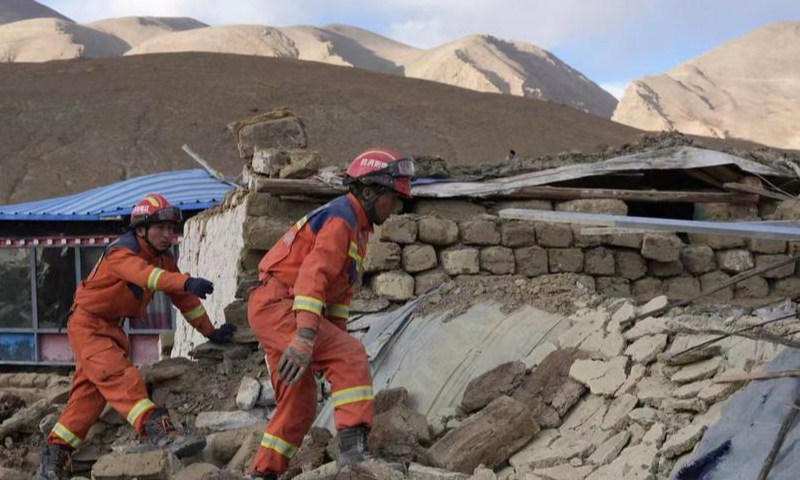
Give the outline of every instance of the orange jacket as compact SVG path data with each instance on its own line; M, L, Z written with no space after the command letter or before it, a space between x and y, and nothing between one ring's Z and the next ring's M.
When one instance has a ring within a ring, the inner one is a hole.
M145 315L146 309L153 297L155 291L162 291L170 296L173 303L193 327L207 337L214 333L214 328L199 299L185 290L184 286L190 275L179 272L174 257L168 253L158 255L141 239L132 232L128 232L108 246L103 256L86 279L79 286L75 294L74 309L81 309L91 314L110 321L116 321L122 318L141 318Z
M271 276L288 286L294 298L293 310L311 313L297 315L297 327L317 330L319 317L323 315L341 327L349 316L350 303L354 292L353 287L359 280L367 240L372 227L361 205L355 197L349 194L337 198L299 220L267 253L259 264L259 275L262 282Z

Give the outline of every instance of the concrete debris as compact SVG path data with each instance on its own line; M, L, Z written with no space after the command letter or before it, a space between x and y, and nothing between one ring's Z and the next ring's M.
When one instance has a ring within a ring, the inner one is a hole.
M717 372L723 360L719 357L715 357L710 359L685 366L676 372L670 379L674 382L682 384L699 381L713 377Z
M259 381L250 377L244 377L240 385L236 398L236 403L240 410L250 410L254 408L259 399L261 390L261 385Z
M663 351L666 347L668 342L668 335L664 334L644 336L638 339L625 350L625 355L629 356L633 361L642 364L648 364L655 360L657 355Z
M664 444L661 451L664 456L668 458L672 458L692 449L701 439L706 427L702 425L689 425L670 436Z
M573 379L588 387L592 393L600 395L613 396L616 392L624 383L627 377L626 370L628 363L628 358L624 356L619 356L606 361L584 360L578 360L572 365L569 375Z
M238 429L251 426L265 423L267 419L266 412L262 410L251 410L247 411L221 412L203 412L198 415L195 422L195 427L199 429L207 429L213 431L221 431Z
M621 432L607 440L588 458L588 461L593 464L599 466L606 465L619 456L619 454L629 441L631 437L630 433L626 431L621 431Z
M95 463L92 469L92 479L97 480L136 480L140 479L157 480L172 480L174 474L180 470L180 462L172 453L165 450L156 450L151 452L122 454L118 453L112 453L102 457Z

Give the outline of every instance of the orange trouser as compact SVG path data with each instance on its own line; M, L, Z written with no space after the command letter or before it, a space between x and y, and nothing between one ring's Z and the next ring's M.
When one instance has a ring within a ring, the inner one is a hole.
M48 443L68 445L77 448L85 437L93 423L99 418L107 402L124 416L138 432L142 435L144 421L156 406L148 397L148 393L140 372L129 360L130 345L123 329L117 323L105 320L79 309L71 315L68 327L68 338L76 359L76 369L68 403L60 418L48 437Z
M317 387L314 372L322 371L331 385L335 409L335 423L338 430L359 425L372 426L374 407L370 369L364 345L344 330L344 322L339 322L338 326L323 317L320 321L313 356L313 367L296 383L290 386L280 381L277 367L282 354L292 341L296 330L295 314L292 310L293 300L289 290L285 285L273 278L253 291L249 301L248 315L251 328L265 350L277 401L277 409L266 429L255 459L253 470L259 472L283 473L314 421L317 405Z

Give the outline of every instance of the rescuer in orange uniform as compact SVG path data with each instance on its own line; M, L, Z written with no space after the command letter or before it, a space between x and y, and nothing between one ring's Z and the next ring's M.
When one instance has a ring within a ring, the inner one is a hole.
M158 194L150 194L136 205L131 216L131 230L110 245L90 274L77 289L68 326L68 338L76 359L76 369L67 407L49 435L36 480L70 479L71 454L80 444L92 425L99 417L107 402L124 416L138 433L157 448L171 449L178 457L194 454L205 446L205 437L185 435L172 425L167 411L150 401L142 376L129 359L130 346L122 326L125 318L142 318L156 290L166 293L192 326L213 342L222 343L230 340L236 326L226 324L217 330L213 327L199 299L213 292L213 282L180 273L169 250L173 242L175 225L183 220L181 211Z
M260 285L251 292L248 308L249 323L265 350L277 399L277 410L264 432L250 478L274 479L284 472L314 420L317 406L317 388L314 372L322 371L332 387L336 427L340 436L339 466L368 459L366 441L373 418L373 394L370 367L364 346L345 331L354 285L358 282L367 240L374 224L380 225L392 214L403 210L401 197L410 198L413 163L391 149L380 147L362 153L348 166L346 181L351 192L319 208L300 220L272 247L259 264Z

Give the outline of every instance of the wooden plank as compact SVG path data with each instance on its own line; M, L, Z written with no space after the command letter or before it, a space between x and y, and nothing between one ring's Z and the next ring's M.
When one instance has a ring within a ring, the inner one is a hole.
M800 377L800 370L783 370L785 371L767 372L754 372L738 374L730 374L724 375L714 380L714 383L736 383L754 380L760 380L784 378Z
M756 187L739 183L726 183L722 185L724 189L729 191L753 194L766 198L784 201L785 200L791 200L795 198L778 192L771 191Z
M705 168L705 172L723 182L740 182L743 176L726 165L718 165Z
M334 186L326 184L318 180L310 179L291 180L289 179L276 179L253 175L250 180L250 189L259 192L270 193L278 195L296 195L301 194L318 197L327 197L340 195L347 192L347 187L343 186Z
M582 225L673 232L693 233L750 238L781 240L800 240L800 227L791 225L783 226L753 223L723 222L715 222L669 219L612 215L518 209L506 209L499 212L500 217L505 218L555 223L565 223Z
M684 171L687 175L717 188L723 189L723 183L710 175L701 169L688 169Z
M631 190L619 189L579 188L538 186L536 187L523 187L510 194L506 193L502 195L517 198L554 200L595 199L617 199L626 201L658 203L720 203L743 204L757 203L759 197L751 193L701 192L683 191ZM417 195L422 197L427 196L423 193Z

